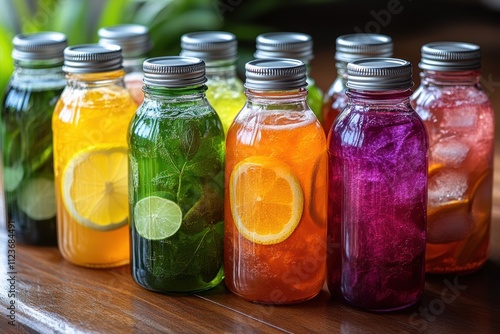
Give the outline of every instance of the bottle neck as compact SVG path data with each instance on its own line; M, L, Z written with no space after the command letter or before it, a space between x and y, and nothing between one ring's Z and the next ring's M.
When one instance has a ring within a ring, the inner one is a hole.
M115 86L125 87L124 80L125 71L122 69L118 70L106 72L88 73L81 74L73 73L68 73L66 77L68 81L68 87L75 88L83 88L87 89L103 87L117 85Z
M204 83L203 85L190 86L186 87L175 88L171 88L149 85L144 85L143 89L144 95L144 102L147 103L153 101L158 101L174 103L190 102L198 100L204 100L207 87Z
M231 79L236 77L236 66L234 61L223 60L219 61L206 61L206 76L208 80L215 79Z
M422 84L425 85L451 86L462 85L475 85L479 84L480 76L480 70L456 71L437 71L423 70L420 74Z
M61 88L66 86L66 79L60 62L54 63L49 65L45 64L44 65L38 64L34 66L31 62L29 64L25 63L22 64L16 61L15 68L10 81L11 85L21 88L30 89L46 89Z
M337 75L337 79L340 80L342 80L345 84L347 81L347 63L338 61L339 62L336 62Z
M144 57L137 57L131 58L124 58L123 61L123 68L126 74L131 73L138 72L142 73L143 71L143 63L146 58Z
M263 91L259 90L245 89L245 94L247 98L247 105L252 106L270 105L274 105L282 107L285 106L290 106L284 109L288 109L299 110L304 110L307 106L306 102L307 92L306 88L299 88L301 89L289 90L285 90Z
M380 107L384 106L389 108L387 109L392 109L393 106L402 104L409 105L409 99L412 93L411 88L405 89L382 91L367 91L359 90L348 88L346 94L348 97L348 103L353 105L374 106Z

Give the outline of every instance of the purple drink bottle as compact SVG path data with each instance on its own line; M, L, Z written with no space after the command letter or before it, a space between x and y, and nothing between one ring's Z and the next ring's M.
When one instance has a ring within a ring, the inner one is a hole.
M328 137L329 153L328 169L329 173L328 241L329 245L327 284L332 295L340 295L348 303L361 308L376 311L387 311L401 309L412 305L420 299L424 288L425 260L428 148L427 134L423 122L409 104L412 81L412 65L407 61L391 58L365 58L348 64L348 105L334 123Z

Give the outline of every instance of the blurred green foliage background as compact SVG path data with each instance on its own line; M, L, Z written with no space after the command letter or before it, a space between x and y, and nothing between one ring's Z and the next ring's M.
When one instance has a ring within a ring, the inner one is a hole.
M243 44L253 45L255 38L259 33L272 30L271 26L257 24L258 17L284 6L290 7L318 3L332 2L332 0L292 0L288 1L268 0L0 0L0 95L4 91L13 69L13 63L11 57L12 46L11 41L15 34L42 31L58 31L66 33L70 45L97 42L97 31L100 27L126 23L136 23L148 26L154 46L150 56L179 54L180 49L180 38L183 33L201 30L225 30L235 33ZM241 48L240 57L242 61L248 60L254 50Z

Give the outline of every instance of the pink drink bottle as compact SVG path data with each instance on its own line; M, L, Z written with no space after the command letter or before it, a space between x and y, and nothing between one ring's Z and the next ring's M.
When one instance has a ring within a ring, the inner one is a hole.
M412 105L425 123L429 136L429 168L428 219L426 255L426 271L434 273L462 273L474 271L481 267L489 256L492 198L494 130L494 112L488 97L480 86L480 47L474 44L451 42L437 42L427 44L422 47L421 72L421 84L411 98Z

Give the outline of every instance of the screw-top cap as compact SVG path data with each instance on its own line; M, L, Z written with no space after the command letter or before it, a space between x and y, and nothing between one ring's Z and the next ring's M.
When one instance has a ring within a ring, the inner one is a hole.
M164 57L158 57L145 60L143 64L144 80L145 85L158 86L172 88L178 88L203 84L207 81L205 75L205 62L195 57L173 56L166 56Z
M389 36L378 34L369 34L360 33L356 34L350 34L339 36L336 40L336 47L335 60L348 63L358 59L373 57L392 57L393 53L393 45L392 40Z
M70 73L78 73L76 74L103 72L112 71L122 69L122 59L121 48L116 45L111 45L105 46L97 44L82 44L84 45L79 45L67 47L64 51L64 62L63 71Z
M424 45L421 50L421 62L419 63L419 67L425 70L448 71L455 71L479 69L481 66L481 58L480 47L474 44L459 42L432 42Z
M26 61L33 60L50 60L62 62L64 58L63 56L64 50L67 46L67 40L65 34L57 32L38 32L40 33L26 34L18 34L13 39L13 45L12 58L15 60L22 60Z
M288 58L301 60L306 63L313 59L313 42L311 36L303 33L287 32L274 32L270 33L265 33L256 37L256 51L254 54L255 58L259 59L276 58Z
M412 67L411 63L405 60L393 58L365 58L351 62L347 66L347 71L348 75L347 86L349 88L358 90L379 91L392 90L407 89L412 86Z
M200 58L206 62L222 60L230 60L235 61L237 57L237 40L235 35L229 32L217 31L203 31L201 32L195 32L184 34L181 38L181 56Z
M146 26L135 24L123 24L114 26L100 28L98 32L99 40L99 44L106 45L119 45L122 49L123 58L130 58L139 57L144 55L151 50L152 46L149 36L149 31Z
M306 66L302 61L293 59L274 58L272 59L257 59L251 61L245 64L246 74L246 78L245 87L249 89L262 90L288 90L302 88L307 86L306 77Z

